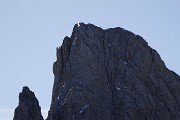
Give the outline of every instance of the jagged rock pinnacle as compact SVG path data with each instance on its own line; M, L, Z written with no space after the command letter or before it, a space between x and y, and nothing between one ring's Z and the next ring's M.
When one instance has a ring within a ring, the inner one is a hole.
M180 76L167 68L162 60L156 50L152 49L142 37L124 29L119 27L115 28L103 29L91 24L78 23L74 26L72 34L70 37L65 37L63 41L62 46L57 48L57 60L53 63L54 82L51 105L48 114L47 120L180 120ZM22 92L19 96L19 106L16 108L15 113L14 120L41 120L43 119L41 114L39 104L34 94L28 87L24 87Z
M162 119L160 120L180 119L180 101L179 103L180 95L180 77L176 74L168 69L166 67L159 55L155 50L148 46L148 44L142 37L124 29L119 27L104 30L101 28L91 24L78 23L74 27L71 37L65 37L62 46L57 49L57 60L53 66L53 70L55 78L54 82L51 106L47 120L127 120L149 120Z
M26 86L24 86L22 91L19 95L19 104L17 108L15 110L14 116L13 120L43 120L43 118L41 114L41 109L39 105L39 103L36 97L35 96L34 92L30 91L30 89Z

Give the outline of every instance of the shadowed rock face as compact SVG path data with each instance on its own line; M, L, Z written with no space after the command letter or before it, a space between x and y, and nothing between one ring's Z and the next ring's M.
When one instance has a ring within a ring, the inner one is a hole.
M180 77L176 74L168 69L166 67L159 55L155 50L148 46L147 42L141 37L121 28L112 28L104 30L91 24L85 24L81 23L76 25L75 24L71 37L65 37L62 46L57 49L57 60L53 66L54 77L55 75L53 90L51 107L48 116L47 120L175 120L180 120Z
M112 28L104 30L91 24L80 23L74 26L74 27L71 37L65 37L62 46L57 49L57 61L53 64L54 82L51 106L49 111L47 120L180 120L180 77L175 73L166 68L165 64L161 59L159 55L155 50L148 46L147 42L141 37L121 28ZM25 86L19 96L19 106L16 108L15 113L14 120L43 120L40 110L39 104L33 92L32 92Z
M35 96L34 92L30 91L28 87L23 87L23 89L21 93L19 95L19 104L17 108L16 107L15 112L13 120L43 120L43 118L41 114L41 109L39 105L39 103Z

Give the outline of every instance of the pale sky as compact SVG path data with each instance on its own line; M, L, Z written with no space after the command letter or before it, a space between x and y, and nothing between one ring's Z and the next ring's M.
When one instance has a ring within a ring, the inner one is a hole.
M174 0L133 0L0 0L0 86L0 120L12 120L14 110L18 104L18 95L21 91L23 86L28 86L33 91L34 91L38 99L44 115L46 114L48 109L49 109L54 78L53 79L52 67L53 63L56 59L56 47L60 46L64 37L71 35L73 27L77 22L92 23L105 29L111 27L121 27L141 36L148 42L150 46L158 51L168 68L174 71L178 74L180 74L180 54L179 56L180 48L180 42L179 38L180 32L180 0Z

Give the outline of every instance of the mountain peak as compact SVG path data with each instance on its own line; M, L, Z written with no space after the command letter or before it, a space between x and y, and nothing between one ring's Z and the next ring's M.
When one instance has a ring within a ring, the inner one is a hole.
M22 93L27 92L31 92L29 88L30 87L24 86L22 90Z
M39 103L36 97L35 96L34 92L30 91L30 89L26 86L24 86L22 91L19 95L19 104L17 108L16 107L15 112L13 120L43 120L43 118L41 114L41 109L39 105Z
M57 59L53 64L54 82L51 104L47 120L127 120L153 120L157 119L168 120L180 120L180 94L180 77L166 67L163 61L157 51L150 47L146 41L142 37L120 27L104 29L91 24L77 23L73 29L72 35L69 37L65 37L61 46L57 48L57 53L56 51ZM22 93L20 93L20 100L19 105L16 109L15 114L16 118L21 118L21 110L26 113L30 113L29 108L29 103L34 105L33 108L37 108L39 112L38 103L33 92L26 87L24 87ZM32 113L33 116L37 116L37 114ZM23 114L24 116L28 116L30 114ZM40 117L40 112L38 114Z
M179 103L169 101L168 98L172 98L174 101L178 101L179 95L177 94L173 94L169 91L180 92L179 85L179 76L175 78L173 72L167 69L156 50L152 49L142 37L124 29L119 27L106 29L101 28L91 24L78 23L74 27L71 37L65 38L62 45L59 49L57 53L58 58L53 67L55 78L53 89L51 108L48 116L48 120L54 120L58 119L69 120L81 119L88 120L102 120L100 119L108 120L112 119L116 120L144 119L155 119L159 118L164 119L170 119L180 115L180 112L174 112ZM170 84L166 81L172 81L176 84Z

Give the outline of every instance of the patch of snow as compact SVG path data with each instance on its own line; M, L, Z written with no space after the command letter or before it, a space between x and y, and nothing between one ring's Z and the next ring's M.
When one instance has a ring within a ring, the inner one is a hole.
M75 43L78 38L76 36L73 42L73 45L75 45Z
M77 23L78 27L80 27L80 23Z
M79 113L83 113L84 111L82 108L79 112Z
M86 105L82 108L81 109L79 112L80 114L84 112L86 108L87 108L91 105L86 104L88 105Z
M128 63L124 61L125 66L126 64Z
M72 94L71 92L68 98L68 102L71 98Z
M88 105L84 105L86 106L82 108L85 109L90 106Z
M84 110L80 110L79 112L80 114L84 112Z
M119 87L115 88L120 91L122 89Z

